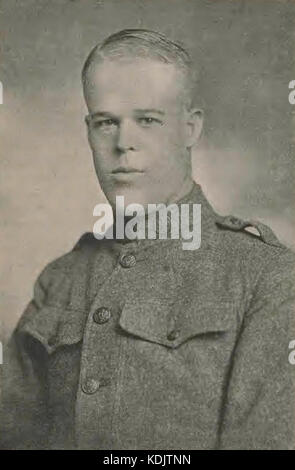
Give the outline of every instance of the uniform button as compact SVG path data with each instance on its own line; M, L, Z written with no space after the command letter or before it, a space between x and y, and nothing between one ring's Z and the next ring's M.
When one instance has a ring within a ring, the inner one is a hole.
M95 311L93 315L93 319L96 323L101 324L105 323L109 321L111 317L111 313L109 309L105 307L100 307Z
M177 339L179 337L180 331L178 330L172 330L172 331L168 333L167 338L169 341L173 341Z
M98 390L99 386L99 382L96 380L92 378L88 378L83 382L82 387L83 392L87 394L93 394Z
M120 260L120 263L122 267L127 268L135 266L136 262L136 259L134 255L133 254L129 254L127 255L123 255Z

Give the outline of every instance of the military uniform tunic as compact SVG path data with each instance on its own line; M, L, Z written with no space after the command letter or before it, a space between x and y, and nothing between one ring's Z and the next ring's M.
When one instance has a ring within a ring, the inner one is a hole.
M2 409L0 440L2 448L143 449L292 449L295 442L294 430L295 426L294 367L288 360L290 342L295 338L294 311L294 254L280 243L268 227L232 217L223 217L215 213L199 186L195 185L191 193L178 203L201 203L202 241L198 250L182 250L182 240L96 240L91 233L83 236L71 252L52 262L42 272L35 285L34 296L20 320L4 353L6 362L2 368ZM247 232L250 225L257 233Z

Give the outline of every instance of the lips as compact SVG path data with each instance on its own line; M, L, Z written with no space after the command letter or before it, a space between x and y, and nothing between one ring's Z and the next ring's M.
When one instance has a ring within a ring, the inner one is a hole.
M112 174L118 174L116 175L125 174L142 173L144 172L140 170L135 168L129 167L118 167L112 171Z

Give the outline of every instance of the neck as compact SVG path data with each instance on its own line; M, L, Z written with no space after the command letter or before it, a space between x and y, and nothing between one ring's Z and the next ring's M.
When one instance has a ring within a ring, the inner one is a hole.
M169 204L174 203L179 201L184 197L191 192L194 183L192 178L191 175L187 176L180 187L181 188L177 188L177 190L168 197L165 204Z

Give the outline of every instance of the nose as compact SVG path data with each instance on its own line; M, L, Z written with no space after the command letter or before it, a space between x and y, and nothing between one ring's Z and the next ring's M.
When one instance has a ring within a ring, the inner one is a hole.
M135 142L136 138L136 132L135 128L132 124L131 120L127 119L123 119L120 123L119 129L118 132L117 147L120 152L124 153L130 150L136 151L136 146Z

